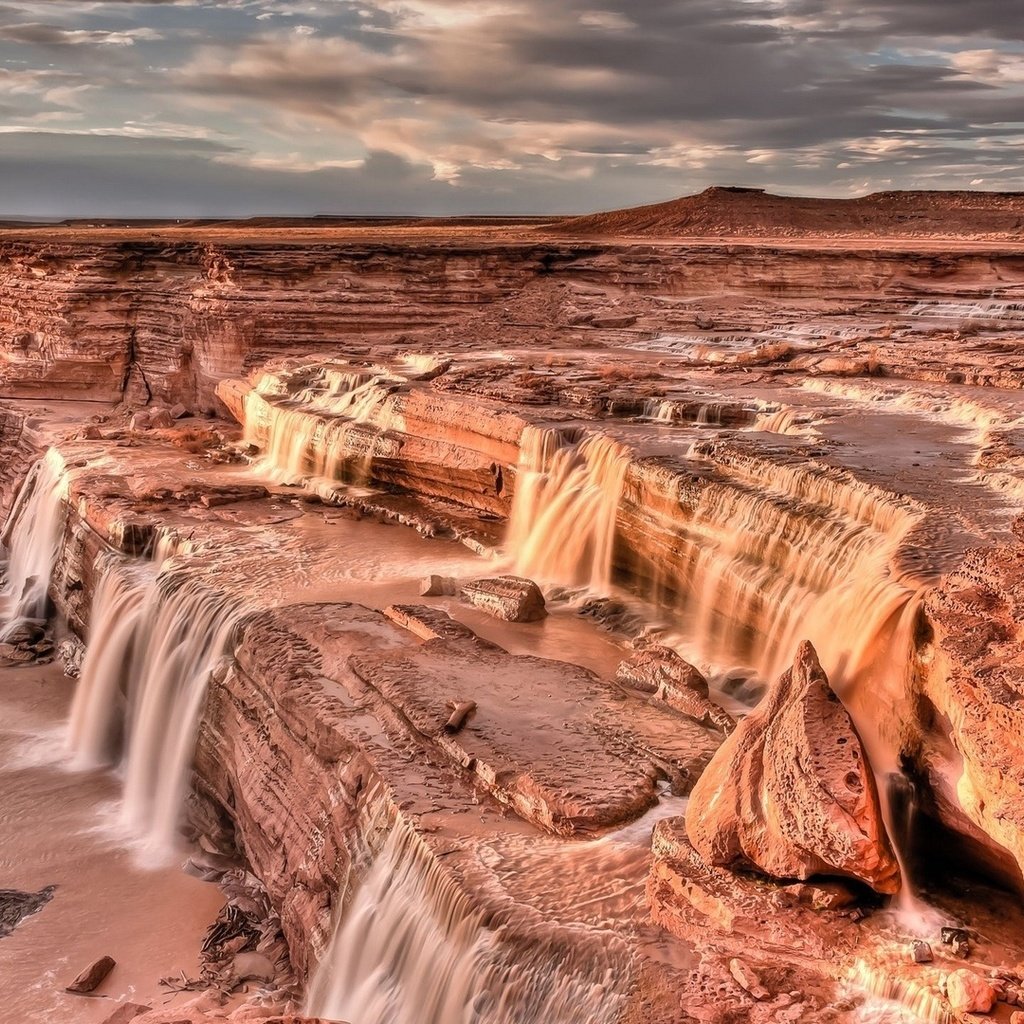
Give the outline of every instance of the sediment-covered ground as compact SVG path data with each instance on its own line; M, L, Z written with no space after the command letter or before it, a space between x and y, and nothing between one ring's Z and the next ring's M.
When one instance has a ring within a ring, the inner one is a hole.
M94 953L120 961L98 993L138 1004L137 1023L299 1013L355 1023L656 1022L955 1020L982 1008L1009 1020L1024 958L1020 599L1022 574L1024 253L1012 241L584 241L550 227L368 228L28 230L0 232L0 429L8 559L4 637L4 715L33 717L5 738L5 766L31 805L59 799L71 857L96 865L75 877L59 859L51 876L18 860L39 836L6 843L0 887L14 892L0 959L12 957L11 1001L25 1020L78 999L86 1021L98 1001L58 993ZM110 885L153 901L153 941L120 956L112 940L137 925L137 909L102 909ZM137 861L190 861L194 878L138 871ZM96 922L88 952L78 936L84 915Z

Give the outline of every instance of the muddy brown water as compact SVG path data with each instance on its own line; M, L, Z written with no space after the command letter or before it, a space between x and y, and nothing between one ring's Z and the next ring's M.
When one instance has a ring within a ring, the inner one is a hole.
M137 851L112 828L121 786L114 772L71 772L66 766L65 740L66 718L74 684L55 664L47 666L0 670L0 888L35 891L52 884L57 887L52 900L0 941L0 1020L42 1024L99 1024L124 1000L159 1007L174 1003L158 980L181 971L194 978L203 935L223 902L216 887L186 876L176 863L152 868L141 862ZM90 962L103 955L113 956L118 965L93 997L66 994L64 987Z

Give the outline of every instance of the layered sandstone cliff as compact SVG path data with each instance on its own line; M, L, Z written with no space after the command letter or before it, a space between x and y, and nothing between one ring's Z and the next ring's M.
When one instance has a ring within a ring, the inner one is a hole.
M585 991L610 1021L680 1021L679 992L695 1012L739 939L717 936L680 967L634 897L646 884L655 921L687 940L726 920L771 929L771 955L806 983L850 966L854 952L883 942L849 916L850 893L820 878L838 873L894 888L895 864L870 813L871 850L761 864L755 836L727 866L696 864L677 823L661 823L650 840L652 821L692 788L723 741L739 748L756 725L755 698L811 640L844 709L828 737L858 735L883 792L891 775L916 786L917 826L929 818L951 851L941 870L976 867L1008 884L1019 883L1024 829L1016 783L1019 638L1014 600L1020 543L1012 527L1024 491L1019 358L1021 256L1007 249L936 256L892 249L826 251L770 246L627 247L499 240L397 245L6 240L0 265L0 326L9 402L2 415L4 505L46 443L65 486L51 596L73 631L95 641L99 617L116 622L115 582L159 608L227 609L230 643L203 682L189 805L192 834L242 859L267 888L300 980L336 953L336 928L385 857L402 857L402 872L487 936L488 970L539 995L538 1020ZM460 580L420 599L417 575L494 577L500 569L540 581L551 613L543 622L503 623L458 597ZM618 668L659 649L700 662L703 687L683 694ZM772 800L806 805L789 838L815 818L814 789L794 794L785 774L767 786ZM729 1013L751 1010L743 985L731 989ZM171 404L231 416L171 418ZM817 754L795 711L790 736ZM505 972L510 961L528 964L527 979ZM454 540L501 563L473 560ZM132 628L140 645L155 616ZM747 880L749 863L775 878ZM874 793L863 768L856 792ZM411 836L396 851L384 835ZM130 416L146 401L157 415Z

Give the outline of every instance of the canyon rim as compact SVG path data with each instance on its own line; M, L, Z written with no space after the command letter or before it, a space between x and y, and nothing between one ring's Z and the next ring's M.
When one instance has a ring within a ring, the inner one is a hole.
M176 1021L302 1019L378 1022L592 1022L958 1020L957 1001L1009 1008L1019 993L1024 807L1020 800L1021 377L1024 259L1013 237L1020 197L890 195L847 225L845 204L815 204L793 237L779 238L788 202L753 191L715 189L660 210L542 223L293 226L243 224L9 227L0 239L6 576L3 645L11 817L3 954L22 1019ZM104 954L119 962L92 1000L62 992L76 971ZM989 237L949 237L949 225L982 203ZM47 814L67 833L55 848Z

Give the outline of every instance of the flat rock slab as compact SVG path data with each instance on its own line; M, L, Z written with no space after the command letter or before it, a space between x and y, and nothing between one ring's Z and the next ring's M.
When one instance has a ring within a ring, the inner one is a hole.
M759 950L774 949L790 956L830 957L850 948L855 940L856 926L848 916L838 913L850 905L855 895L841 883L795 884L784 885L706 865L690 844L682 817L662 820L655 826L652 843L653 858L646 892L653 920L681 938L706 940L709 922L715 930L715 942L727 936L741 947L753 940Z
M353 671L382 695L420 736L427 738L457 764L474 773L497 798L543 828L558 834L588 833L633 819L656 802L658 779L696 777L700 763L709 758L715 742L708 731L655 704L630 699L618 688L577 665L509 654L498 647L457 640L436 639L412 649L353 656L348 662ZM456 734L445 731L455 708L471 700L477 708Z
M443 610L421 605L393 605L382 610L385 617L423 640L441 639L474 641L483 644L488 643L479 638L470 627L454 619Z

